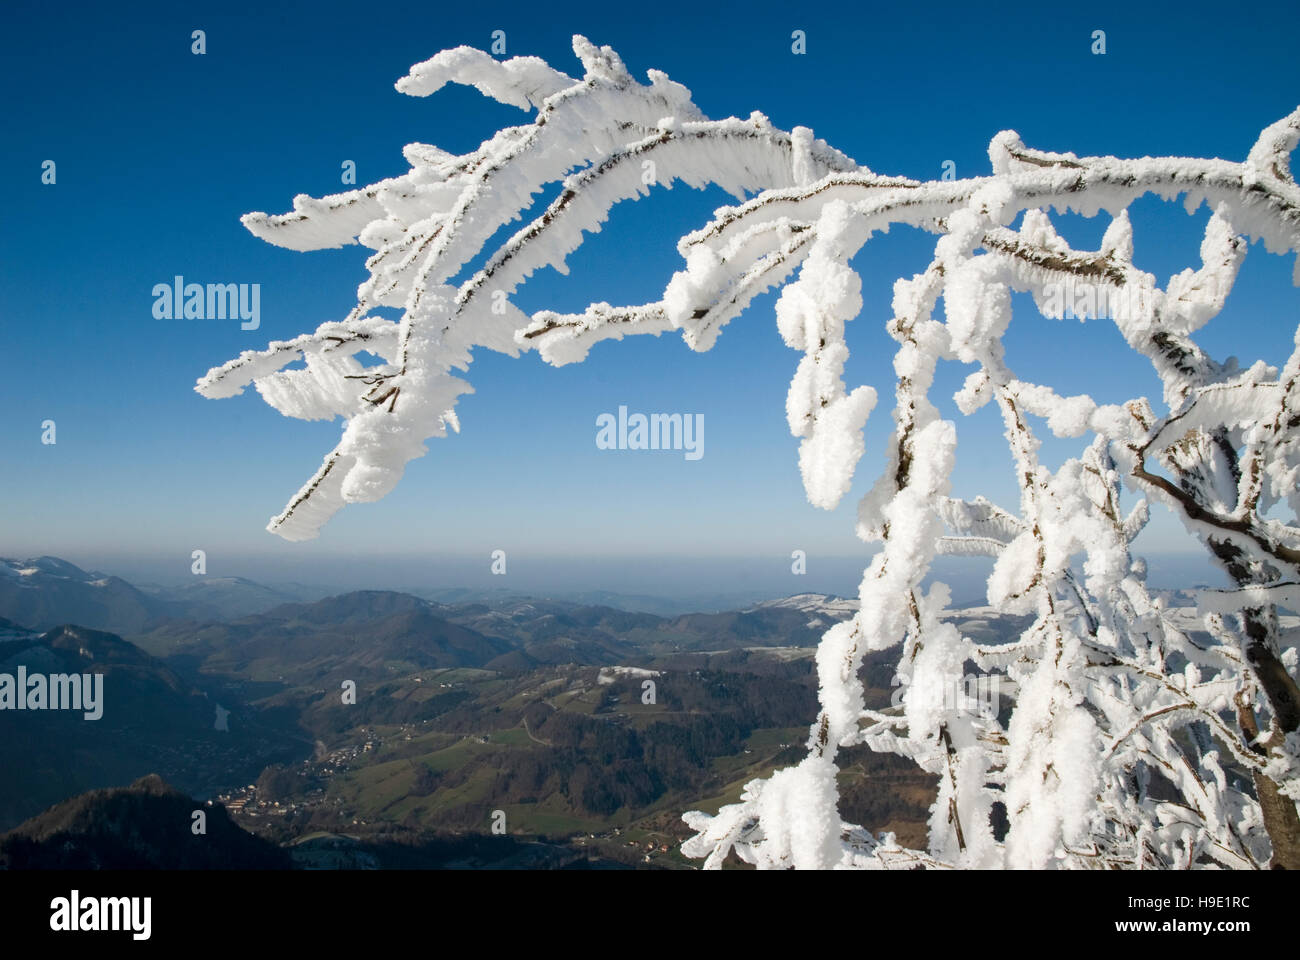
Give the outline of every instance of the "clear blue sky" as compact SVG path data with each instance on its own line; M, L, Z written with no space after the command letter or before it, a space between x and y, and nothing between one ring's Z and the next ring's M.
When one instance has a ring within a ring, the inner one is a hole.
M462 434L436 441L385 501L345 508L313 543L288 546L262 529L336 441L340 425L284 419L251 392L237 400L205 401L191 387L211 365L345 315L364 276L364 247L300 254L262 244L238 223L245 211L287 211L295 194L338 192L341 162L355 160L361 184L405 171L400 147L417 139L461 153L525 114L458 87L421 100L392 89L411 64L458 43L488 48L493 29L506 31L509 55L537 55L572 73L571 34L614 46L637 76L657 67L693 90L696 103L713 118L760 109L785 129L800 123L874 170L931 179L952 159L960 176L986 173L988 139L1012 127L1033 147L1089 153L1244 156L1261 128L1300 103L1297 7L1181 3L837 5L677 3L582 5L570 14L542 4L80 4L7 3L0 17L3 149L0 153L0 325L5 333L0 375L0 555L55 554L86 562L121 556L168 558L184 571L192 548L207 549L212 573L241 573L233 558L260 557L292 569L328 556L478 555L503 547L520 555L752 557L845 556L864 550L851 533L856 500L875 477L889 424L891 342L883 332L893 279L924 268L933 240L903 231L873 240L860 260L866 308L850 330L849 386L868 381L882 390L853 493L829 515L806 504L784 415L785 388L800 356L781 343L767 296L728 329L712 352L695 355L673 336L599 345L586 363L555 370L536 358L479 354L468 375L477 392L461 400ZM537 275L518 300L526 310L654 299L679 263L674 242L727 198L680 188L616 208L611 224L571 259L572 276ZM1012 367L1036 369L1062 392L1091 392L1099 401L1158 391L1155 380L1107 324L1043 321L1022 313L1008 340ZM1290 262L1253 248L1227 312L1201 338L1214 353L1284 359L1297 318ZM704 414L705 457L693 463L675 454L597 451L594 418L623 404L632 410ZM243 332L236 321L154 320L150 288L179 274L195 282L261 283L261 330ZM1139 264L1161 278L1194 263L1204 216L1150 200L1134 210ZM958 493L1015 500L999 426L991 408L961 424ZM1070 239L1095 243L1105 219L1066 223ZM1151 535L1152 550L1179 549L1179 528L1164 522ZM1107 31L1107 55L1090 54L1092 30ZM42 446L40 423L56 420L58 444ZM191 30L206 30L207 54L191 55ZM793 29L807 31L807 55L790 53ZM967 372L956 366L940 382L949 396ZM41 184L42 161L57 162L57 184ZM1076 445L1048 445L1048 458L1072 454Z

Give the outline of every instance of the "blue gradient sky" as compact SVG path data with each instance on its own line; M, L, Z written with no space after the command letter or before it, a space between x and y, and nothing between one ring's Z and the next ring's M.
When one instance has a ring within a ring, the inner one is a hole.
M1011 127L1031 146L1082 153L1215 155L1241 160L1262 128L1300 103L1296 5L1278 5L1267 30L1250 7L1189 3L1056 5L833 7L752 4L617 4L561 15L548 5L403 3L353 4L140 4L69 9L25 2L5 4L0 40L5 148L0 154L0 323L5 343L0 355L0 555L56 554L81 562L152 558L186 571L192 548L208 550L212 573L242 573L236 558L257 558L285 574L331 557L482 556L499 547L528 556L664 556L786 558L796 547L826 558L864 552L851 533L854 507L880 467L892 391L891 342L883 331L894 278L924 269L934 240L905 230L874 239L855 264L864 274L864 313L851 326L847 383L873 382L882 391L853 493L831 514L806 504L784 415L785 390L799 357L779 340L768 295L728 328L712 352L695 355L673 336L599 345L585 364L553 369L536 358L479 353L467 377L478 392L459 403L463 433L431 444L385 501L345 508L314 543L287 545L262 529L334 444L340 425L283 419L255 395L209 402L192 391L196 377L232 356L344 316L364 275L365 248L299 254L265 245L241 228L241 213L287 211L295 194L339 192L341 162L355 160L360 184L405 171L400 147L416 139L462 153L524 114L457 87L417 100L392 89L409 65L462 42L487 49L493 29L506 30L509 55L538 55L572 74L571 34L614 46L638 77L653 66L688 86L710 117L763 111L785 129L800 123L876 171L933 179L950 159L961 176L986 173L988 139ZM674 242L728 198L681 188L617 208L609 225L570 259L571 276L537 275L516 299L527 310L655 299L680 262ZM1155 379L1106 323L1049 322L1022 312L1007 341L1012 368L1105 402L1158 390ZM1284 360L1297 319L1290 262L1253 248L1227 310L1200 338L1214 354ZM597 450L595 417L625 404L633 411L703 413L706 456L690 463L679 454ZM238 321L153 319L151 288L179 273L194 282L261 283L261 329L241 332ZM1195 261L1205 213L1150 200L1133 209L1139 265L1165 279ZM957 494L1015 498L994 410L961 421ZM1185 547L1178 524L1158 519L1146 540L1156 552ZM1106 224L1074 218L1062 228L1071 241L1095 243ZM600 588L628 588L634 575L611 560ZM954 364L939 380L949 396L968 371ZM57 421L58 445L40 445L40 422ZM1107 30L1107 55L1090 55L1090 32ZM807 31L808 55L790 54L791 30ZM190 54L190 32L206 30L207 55ZM40 184L41 161L57 161L57 185ZM1049 462L1076 452L1077 444L1047 443Z

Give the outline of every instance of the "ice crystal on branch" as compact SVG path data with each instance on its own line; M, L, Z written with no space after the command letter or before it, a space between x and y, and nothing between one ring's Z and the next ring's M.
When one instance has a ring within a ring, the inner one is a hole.
M882 545L863 574L857 616L826 631L817 654L820 706L802 763L750 783L739 803L685 817L696 832L683 849L714 867L732 854L761 867L1300 867L1300 708L1295 631L1282 629L1277 607L1300 608L1300 346L1276 368L1212 359L1193 338L1223 308L1251 239L1275 253L1300 252L1300 195L1288 162L1300 135L1300 110L1265 129L1245 160L1087 157L1029 149L1009 130L992 139L989 176L923 182L871 173L800 128L784 133L763 118L708 120L663 73L638 83L615 53L575 37L579 80L530 57L501 61L463 46L414 67L397 89L421 97L458 82L535 115L459 157L420 143L405 148L410 173L322 200L298 196L290 214L243 218L257 237L298 251L360 243L373 250L355 308L343 319L211 370L196 388L207 397L231 397L250 384L286 416L348 420L341 441L269 528L287 539L309 539L343 504L384 497L428 440L458 426L454 410L474 348L536 350L553 365L581 361L598 341L678 330L691 349L706 350L759 293L780 286L776 323L787 345L801 353L786 405L809 501L832 509L850 489L877 389L845 386L846 326L861 310L860 280L848 263L872 235L901 223L936 235L932 262L895 284L889 334L896 342L893 424L886 468L858 506L858 536ZM685 262L657 302L525 315L509 299L538 268L565 269L565 259L619 202L647 197L646 160L660 184L719 185L738 201L677 243ZM1160 375L1164 395L1113 405L1059 393L1008 366L1003 347L1014 293L1028 293L1044 316L1105 317ZM839 819L836 753L856 744L904 755L940 779L924 852ZM963 415L993 403L1001 415L1021 491L1015 506L949 498L959 425L941 419L930 395L938 362L976 366L954 399ZM1233 591L1205 591L1191 622L1150 592L1132 543L1147 521L1149 500L1174 511L1231 578ZM1163 286L1135 266L1128 206L1147 193L1212 209L1196 265ZM964 634L951 622L947 587L921 585L939 554L992 557L987 600L996 613L1026 616L1031 623L1010 642L991 644ZM865 653L894 648L906 690L899 708L867 710L860 673ZM1002 711L971 711L935 693L973 662L1009 695ZM1051 211L1110 217L1099 250L1075 250L1054 230ZM1079 454L1053 472L1037 458L1040 430L1083 441ZM532 215L504 244L486 249L500 226ZM450 280L482 253L484 266L456 287ZM557 198L537 213L533 197L558 182ZM1142 497L1128 514L1119 509L1122 490ZM399 308L399 322L375 313Z

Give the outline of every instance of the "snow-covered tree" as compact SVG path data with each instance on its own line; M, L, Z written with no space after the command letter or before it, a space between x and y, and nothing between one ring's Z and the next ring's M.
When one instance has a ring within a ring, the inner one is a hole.
M232 397L250 383L282 414L307 419L347 418L342 439L268 529L291 540L310 539L343 504L383 498L429 439L459 428L454 409L475 346L515 355L531 348L555 366L582 360L597 341L673 331L700 352L761 292L780 287L775 319L785 343L801 353L786 405L809 501L829 510L849 491L877 390L843 384L847 323L861 311L860 279L849 263L871 236L899 223L936 234L932 261L894 286L895 399L886 468L859 505L857 535L879 548L863 574L857 616L826 631L817 653L820 705L803 762L748 785L740 803L684 817L695 832L683 850L715 868L731 853L760 867L1300 867L1300 723L1296 631L1283 629L1277 609L1300 609L1300 349L1276 367L1212 359L1193 338L1223 307L1251 239L1276 254L1300 252L1300 193L1288 164L1300 134L1300 109L1264 130L1245 160L1088 157L1029 149L1009 130L991 140L989 176L924 182L873 173L799 127L782 132L761 115L711 121L660 71L636 82L613 51L574 37L583 75L576 80L529 56L503 61L463 46L416 65L396 88L422 97L456 81L534 115L461 156L419 143L405 147L409 173L336 196L295 198L292 213L243 217L255 236L298 251L361 243L374 251L349 315L211 370L196 387L205 397ZM524 314L510 299L538 268L565 270L565 259L619 204L674 183L720 186L738 200L677 244L685 263L655 303ZM1012 292L1029 293L1042 316L1105 316L1160 377L1164 396L1112 405L1060 394L1007 365L1002 338L1012 320ZM909 850L838 815L837 751L858 744L905 755L940 778L926 850ZM955 402L963 415L994 403L1003 420L1021 497L1015 506L949 498L958 430L931 402L939 361L974 366ZM1203 592L1192 626L1149 590L1131 544L1148 519L1148 501L1173 511L1228 575L1235 589ZM1134 265L1128 206L1147 193L1211 209L1197 265L1162 286ZM940 554L993 557L987 603L1032 621L1011 643L991 644L966 636L951 622L947 587L921 585ZM905 690L900 710L867 710L860 673L865 654L896 648ZM978 711L936 694L974 662L1009 696L1001 711ZM1053 227L1051 211L1110 217L1099 250L1074 250ZM1083 441L1079 455L1052 471L1038 457L1040 431ZM558 182L558 196L501 245L486 249L499 228L531 211L537 193ZM483 265L459 285L450 284L481 253ZM1121 492L1141 498L1123 513Z

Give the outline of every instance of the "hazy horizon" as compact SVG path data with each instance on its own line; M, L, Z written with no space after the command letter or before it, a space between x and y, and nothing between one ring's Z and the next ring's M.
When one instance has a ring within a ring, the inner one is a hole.
M419 593L459 590L567 598L606 593L629 599L641 597L675 606L723 609L732 604L810 593L855 597L871 552L858 557L808 555L805 574L794 574L790 557L578 556L513 552L506 554L505 574L493 574L491 556L439 555L320 555L289 565L272 555L236 556L209 554L205 556L207 579L240 577L269 587L296 585L341 593L369 589ZM83 569L117 576L137 586L180 587L197 580L189 556L130 555L93 552L3 551L0 558L22 560L54 555ZM1202 584L1225 586L1222 575L1194 553L1148 555L1148 580L1155 589L1170 589ZM983 603L983 582L990 568L988 561L968 558L939 558L930 579L949 584L955 604L976 605Z

